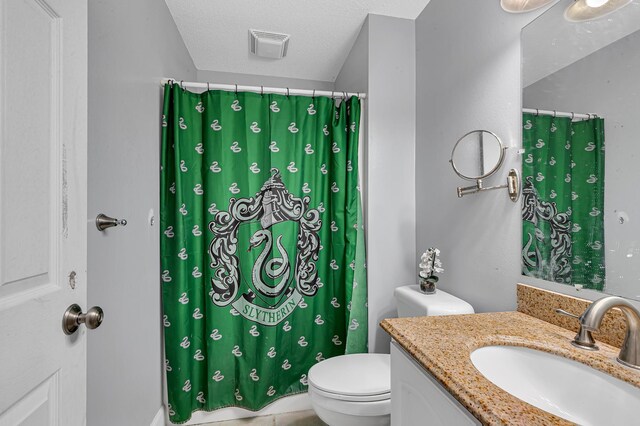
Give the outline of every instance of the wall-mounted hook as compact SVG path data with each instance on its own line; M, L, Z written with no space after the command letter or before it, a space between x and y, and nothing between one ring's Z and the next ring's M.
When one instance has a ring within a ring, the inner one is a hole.
M103 231L108 228L118 226L126 226L128 222L124 219L116 219L108 216L104 214L99 214L96 218L96 226L99 231Z

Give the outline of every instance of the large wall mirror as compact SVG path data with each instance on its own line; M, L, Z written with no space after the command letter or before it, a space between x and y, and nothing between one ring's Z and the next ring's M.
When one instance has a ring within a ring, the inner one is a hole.
M523 95L523 185L522 274L530 277L592 289L640 300L640 1L634 0L624 7L601 18L579 22L567 19L566 8L585 0L561 0L529 25L522 31Z

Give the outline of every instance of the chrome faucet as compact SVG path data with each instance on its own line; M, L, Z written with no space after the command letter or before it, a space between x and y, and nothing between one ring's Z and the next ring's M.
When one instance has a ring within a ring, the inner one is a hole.
M636 369L640 369L640 312L633 305L623 298L615 296L609 296L597 300L591 304L579 318L581 329L589 332L598 331L605 315L609 310L616 307L620 309L624 315L627 325L626 334L618 356L617 361L625 365Z

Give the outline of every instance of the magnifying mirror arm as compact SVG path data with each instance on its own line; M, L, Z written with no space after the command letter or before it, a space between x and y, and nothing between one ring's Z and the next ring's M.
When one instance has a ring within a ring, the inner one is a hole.
M457 187L457 194L458 198L462 198L465 195L467 195L479 192L483 189L482 184L482 180L478 179L476 183L476 185L464 187Z
M492 190L501 189L508 189L510 199L514 202L518 201L520 193L520 180L519 175L516 169L511 169L507 177L507 183L503 185L499 185L487 187L484 187L482 179L476 179L476 185L464 187L457 187L457 195L459 199L466 195Z
M461 198L465 195L467 195L483 191L507 188L509 185L499 185L488 187L484 187L482 179L478 179L476 182L476 185L465 187L458 187L457 190L458 197Z

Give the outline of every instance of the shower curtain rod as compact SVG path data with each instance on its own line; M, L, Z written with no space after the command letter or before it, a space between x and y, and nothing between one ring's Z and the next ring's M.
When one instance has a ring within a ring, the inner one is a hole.
M586 114L582 113L567 112L563 112L552 110L546 110L531 108L523 108L522 111L524 113L529 113L537 115L547 115L557 117L563 117L575 119L586 120L599 117L598 115L589 113Z
M163 86L170 82L177 84L184 88L212 90L239 91L287 95L314 96L324 96L336 98L342 98L356 96L360 99L366 99L366 92L352 92L299 89L282 88L262 86L254 86L230 84L224 84L204 82L186 82L170 78L162 78L160 84Z

